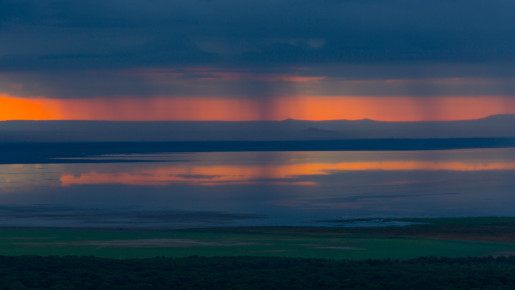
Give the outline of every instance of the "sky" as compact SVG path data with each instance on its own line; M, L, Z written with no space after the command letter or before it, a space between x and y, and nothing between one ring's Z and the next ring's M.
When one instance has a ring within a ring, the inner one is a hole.
M300 119L306 120L367 119L386 121L411 121L475 119L497 114L515 114L515 0L441 0L427 1L401 0L273 0L251 1L223 0L124 0L58 1L0 0L0 120L89 120L154 121L169 120L208 121L212 120L237 121Z

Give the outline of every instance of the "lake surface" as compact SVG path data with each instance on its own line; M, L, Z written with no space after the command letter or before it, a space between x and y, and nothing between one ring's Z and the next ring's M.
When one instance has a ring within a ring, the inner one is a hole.
M120 162L98 163L31 164L0 165L0 226L120 228L154 228L163 229L201 227L264 225L287 225L291 226L314 225L340 225L331 220L362 218L497 216L512 216L515 208L515 148L498 149L437 150L419 151L349 151L315 152L252 152L184 153L101 156L95 159L116 160Z

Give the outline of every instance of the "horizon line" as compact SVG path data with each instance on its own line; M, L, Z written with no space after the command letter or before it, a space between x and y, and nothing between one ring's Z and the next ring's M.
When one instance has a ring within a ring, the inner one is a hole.
M334 119L320 120L300 119L288 118L280 120L102 120L80 119L52 119L38 120L24 119L4 120L0 120L0 122L81 122L102 123L100 122L109 123L181 123L179 122L188 123L241 123L264 122L285 122L290 121L313 122L343 121L355 122L358 121L368 121L394 123L416 123L439 122L471 121L476 120L484 120L492 117L511 116L515 116L515 114L494 114L478 118L447 120L421 120L403 121L381 120L368 118L356 119Z

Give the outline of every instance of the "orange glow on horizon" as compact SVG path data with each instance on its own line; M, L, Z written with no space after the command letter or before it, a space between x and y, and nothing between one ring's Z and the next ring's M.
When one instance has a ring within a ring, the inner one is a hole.
M16 98L10 97L6 95L0 95L0 121L13 120L45 120L59 118L55 111L45 105L46 100L42 99L28 99Z
M254 99L242 99L215 97L157 97L141 98L129 97L74 99L18 98L0 94L0 120L94 120L117 121L240 121L296 119L303 120L335 120L340 119L357 120L366 118L381 121L438 121L476 119L498 114L515 114L515 99L506 97L492 96L470 97L388 97L322 96L285 97Z
M66 174L61 176L60 181L62 186L93 184L155 185L186 184L208 186L235 184L264 184L313 186L317 183L310 181L299 181L295 179L301 176L320 175L328 175L335 171L405 171L420 170L435 171L439 170L454 171L479 171L502 170L515 170L515 162L460 162L402 161L386 161L380 162L368 161L364 162L315 163L290 164L274 166L247 166L243 165L227 166L172 166L127 172L109 173L98 173L94 171L78 175Z

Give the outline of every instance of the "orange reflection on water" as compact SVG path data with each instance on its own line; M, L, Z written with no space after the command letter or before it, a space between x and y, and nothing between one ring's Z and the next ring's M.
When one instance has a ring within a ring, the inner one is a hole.
M300 176L321 175L327 175L337 171L400 171L423 170L434 171L438 170L459 171L515 170L515 162L457 162L405 161L374 161L370 162L311 163L257 166L247 166L243 165L233 166L174 166L115 173L99 173L94 171L78 175L65 174L60 178L61 186L88 184L115 184L138 185L155 185L188 184L206 186L237 184L260 184L309 186L317 184L312 181L296 181Z
M314 185L314 182L291 182L283 181L284 177L273 174L274 170L266 170L265 168L256 166L201 166L185 167L181 166L175 167L163 167L145 170L139 170L130 172L114 173L104 173L90 172L76 176L72 174L65 174L60 179L62 186L66 186L82 184L115 184L138 185L166 185L178 183L185 184L190 184L206 186L234 184L248 184L263 183L277 185L287 184L298 185Z

